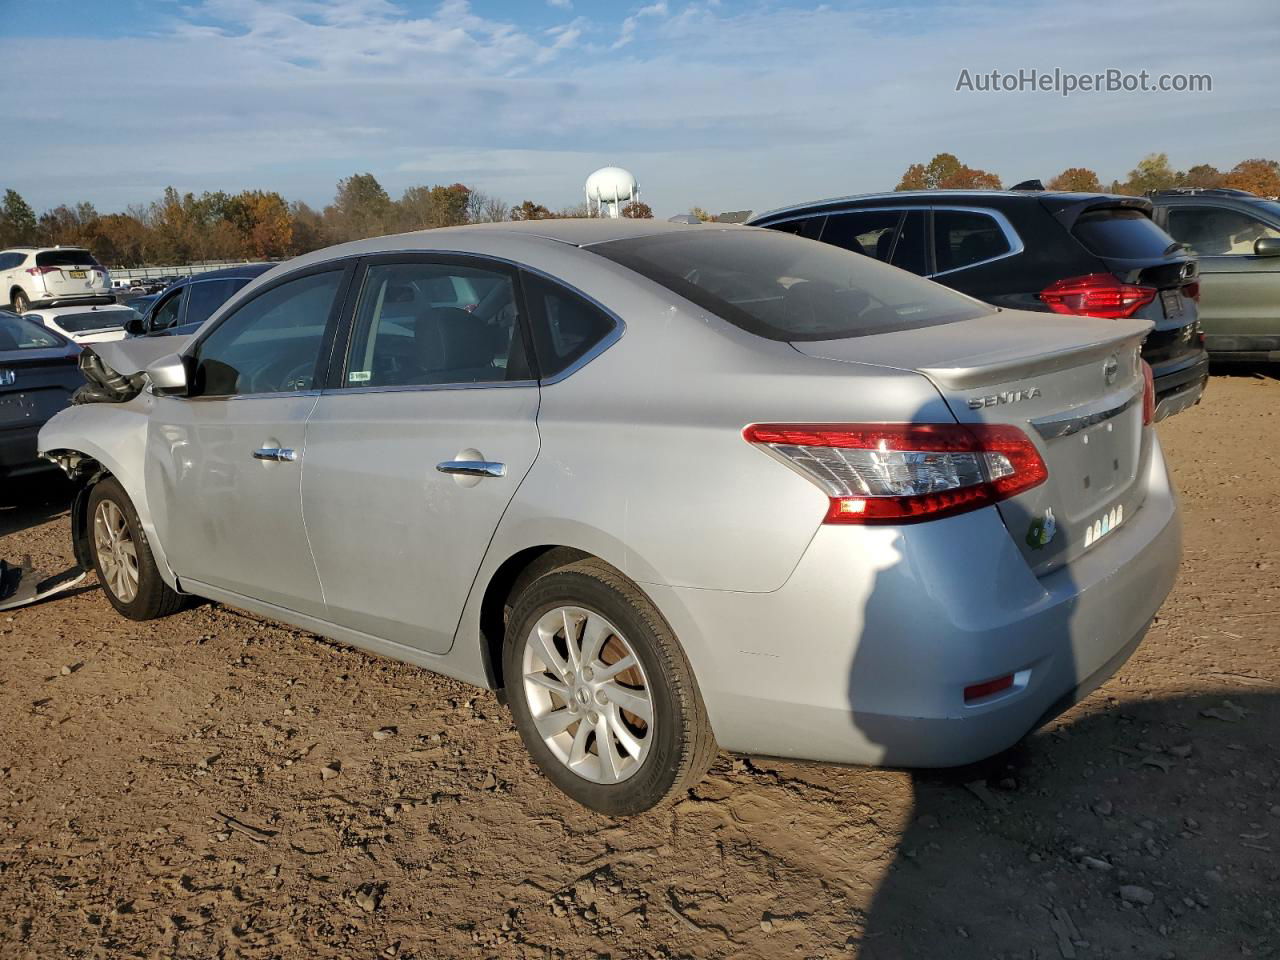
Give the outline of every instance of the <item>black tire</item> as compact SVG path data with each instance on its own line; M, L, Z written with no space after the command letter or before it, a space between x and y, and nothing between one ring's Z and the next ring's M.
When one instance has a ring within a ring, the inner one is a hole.
M140 621L160 618L176 612L183 606L184 598L166 584L161 576L133 505L121 486L114 478L108 477L95 484L88 497L87 510L87 524L90 548L94 566L104 593L118 612L131 620ZM99 555L99 544L96 528L99 505L105 502L113 504L122 514L136 553L138 579L136 595L128 600L122 600L109 583L104 571L104 564Z
M13 292L11 299L11 305L15 313L20 314L25 313L30 307L29 299L23 291L19 289Z
M574 561L534 580L514 601L505 632L503 653L506 694L519 733L540 771L568 796L587 807L612 817L640 814L679 795L698 782L716 757L717 747L691 667L672 630L655 607L634 584L601 560L592 558ZM525 643L540 618L560 606L577 606L602 617L616 627L642 665L653 710L652 740L637 770L619 783L598 783L579 775L554 754L537 730L525 686L522 665Z

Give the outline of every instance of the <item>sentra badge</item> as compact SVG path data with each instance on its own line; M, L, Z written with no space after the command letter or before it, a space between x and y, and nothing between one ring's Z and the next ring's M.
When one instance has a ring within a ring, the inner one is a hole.
M967 402L969 409L974 410L1002 405L1036 398L1041 396L1041 391L1036 385L1027 388L1010 391L1005 391L997 394L970 398Z

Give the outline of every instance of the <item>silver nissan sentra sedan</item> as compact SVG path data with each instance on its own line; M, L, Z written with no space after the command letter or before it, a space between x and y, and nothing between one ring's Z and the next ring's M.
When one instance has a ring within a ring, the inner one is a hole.
M1006 748L1101 684L1130 656L1174 582L1181 547L1178 511L1152 421L1152 379L1137 353L1149 323L999 310L877 261L794 236L753 228L583 219L462 227L347 243L284 263L249 284L190 338L104 344L86 358L102 387L44 427L39 446L82 484L72 514L77 557L95 568L113 606L135 620L170 614L196 594L504 693L523 741L546 777L578 802L612 815L638 813L696 783L718 750L839 762L912 766L962 765Z

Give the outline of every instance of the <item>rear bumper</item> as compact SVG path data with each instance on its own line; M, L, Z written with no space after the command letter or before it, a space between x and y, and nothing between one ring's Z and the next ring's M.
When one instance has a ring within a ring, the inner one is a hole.
M1198 403L1203 395L1209 376L1209 354L1204 350L1200 350L1187 356L1163 363L1153 368L1156 398L1155 420L1160 421Z
M1147 475L1148 499L1134 517L1066 568L1037 579L1031 572L994 508L904 528L823 526L785 586L769 594L733 593L644 585L687 647L719 744L732 751L826 761L926 767L963 765L1000 752L1092 690L1118 669L1137 646L1175 580L1180 557L1181 525L1158 443ZM1012 689L966 704L964 687L1012 674Z
M45 296L39 299L32 299L29 305L33 308L44 308L79 305L102 305L115 303L115 297L105 290L100 293L87 293L72 295Z

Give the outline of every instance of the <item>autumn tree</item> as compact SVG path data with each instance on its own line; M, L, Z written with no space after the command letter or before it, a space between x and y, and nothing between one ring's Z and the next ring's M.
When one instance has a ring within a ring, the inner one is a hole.
M517 221L549 219L554 215L547 206L526 200L511 210L511 219Z
M638 200L633 200L621 208L620 213L623 218L636 219L653 219L653 214L651 207L647 204Z
M415 186L407 189L398 203L402 230L416 230L457 225L468 222L468 213L471 190L460 182L446 186Z
M939 153L927 164L913 164L909 166L895 189L899 191L943 189L1001 189L1001 182L998 176L989 172L969 167L961 162L955 155L948 153Z
M690 214L701 222L711 222L715 221L715 216L699 206L693 206L690 210Z
M33 243L36 236L37 220L34 212L21 195L12 189L6 189L3 200L0 204L0 246L10 246Z
M467 207L467 223L503 222L513 219L510 205L498 198L487 195L477 190L473 190L469 193Z
M1185 188L1200 189L1216 188L1222 186L1224 175L1214 166L1207 164L1197 164L1178 176L1178 185Z
M395 230L396 208L385 190L371 173L351 175L339 181L334 202L324 210L326 229L334 243L383 235Z
M1074 192L1102 192L1102 186L1096 173L1090 169L1081 167L1072 167L1066 169L1048 182L1047 189Z
M1123 193L1140 196L1152 191L1169 189L1178 186L1179 175L1170 165L1166 153L1153 153L1144 157L1130 173L1123 187Z
M241 227L244 253L248 259L263 260L272 260L284 258L291 250L293 222L289 207L277 192L246 191L235 198L242 213Z
M1263 197L1280 197L1280 165L1277 161L1259 158L1246 160L1239 163L1224 177L1222 185L1234 189L1246 190Z
M297 255L321 248L329 244L322 214L302 201L295 201L289 205L291 228L290 255Z

